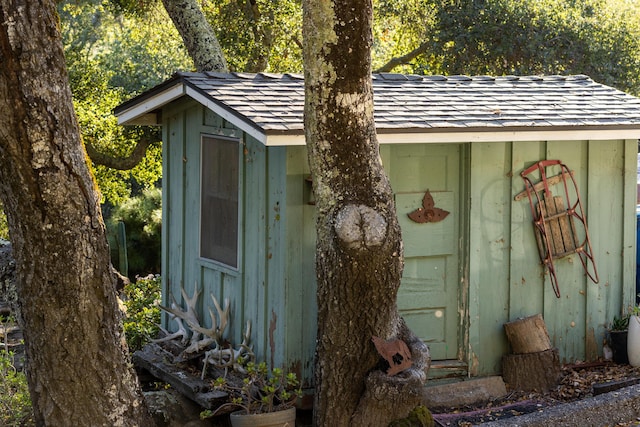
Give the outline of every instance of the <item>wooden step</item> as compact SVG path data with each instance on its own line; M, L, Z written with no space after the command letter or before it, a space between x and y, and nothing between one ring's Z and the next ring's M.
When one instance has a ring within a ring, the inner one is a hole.
M468 367L466 363L458 360L433 360L429 370L428 381L450 378L468 377Z

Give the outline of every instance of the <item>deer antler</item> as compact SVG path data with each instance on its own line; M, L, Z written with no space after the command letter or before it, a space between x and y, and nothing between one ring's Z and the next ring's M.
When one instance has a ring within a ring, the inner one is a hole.
M237 360L241 357L247 360L255 360L255 355L252 350L252 346L249 346L251 330L251 322L247 320L247 325L243 336L243 340L237 349L229 348L222 348L218 345L213 349L206 352L203 364L203 368L201 378L204 379L208 363L218 368L224 368L225 370L230 367L234 370L243 373L247 373L243 367Z
M174 314L170 312L170 318L176 322L178 326L178 330L174 333L170 333L165 329L161 326L159 327L165 334L164 338L158 339L151 339L152 342L157 343L169 341L177 338L181 336L181 344L185 346L189 338L189 332L185 328L183 324L181 319ZM174 298L174 302L170 305L172 309L177 310L177 306Z
M194 328L201 328L196 313L196 307L197 301L200 295L200 290L196 282L194 288L193 295L189 298L183 285L181 283L181 293L187 307L184 311L180 310L173 294L171 294L172 303L170 308L160 305L160 308L173 315L176 319L180 319L184 320L193 332L190 339L190 344L186 351L191 349L189 352L195 351L202 348L199 344L201 340L201 333ZM181 326L181 322L179 322L179 327Z
M201 333L219 343L220 343L228 322L230 309L230 302L228 298L225 299L225 307L223 311L217 300L211 293L210 295L220 319L220 325L218 328L216 317L210 307L209 312L212 326L208 329L198 325L193 327L194 330Z
M173 294L170 295L172 300L171 307L167 307L160 305L160 308L187 322L189 326L195 325L199 326L199 322L196 313L196 304L200 294L200 290L196 283L194 290L193 296L189 298L182 284L181 287L181 293L186 303L187 307L185 311L180 310Z

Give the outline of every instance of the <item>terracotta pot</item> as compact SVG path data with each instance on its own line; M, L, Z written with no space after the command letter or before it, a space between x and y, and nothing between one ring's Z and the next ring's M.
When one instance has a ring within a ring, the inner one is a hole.
M269 413L251 414L247 414L243 411L234 412L230 414L230 419L232 427L295 427L296 413L295 407L283 410Z
M627 346L628 350L629 364L634 367L640 367L640 316L630 316L628 333Z

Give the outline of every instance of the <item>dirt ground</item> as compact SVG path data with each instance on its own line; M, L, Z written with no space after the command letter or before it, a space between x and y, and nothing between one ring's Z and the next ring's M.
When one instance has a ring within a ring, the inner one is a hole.
M462 407L447 408L434 415L441 426L449 426L466 427L497 420L520 415L538 410L542 408L560 404L573 402L594 396L594 386L606 390L605 386L612 388L619 386L633 385L635 379L640 384L640 368L635 368L627 364L619 365L609 361L600 361L589 363L581 363L563 366L558 386L546 392L534 392L512 391L504 397L482 405ZM640 426L640 420L629 420L629 422L615 425L616 427L631 426Z
M558 386L544 393L534 392L510 391L507 396L482 405L446 408L434 414L438 420L440 426L450 426L467 427L499 419L516 416L535 411L541 408L580 400L594 395L594 386L598 387L604 384L632 385L635 381L640 384L640 368L635 368L625 364L621 365L608 361L601 361L589 363L580 363L563 366ZM20 369L23 363L23 356L22 333L16 325L3 322L0 326L0 343L3 347L16 353L16 363ZM616 427L640 426L640 420L629 420L629 423L617 424ZM216 420L211 420L213 425L228 425L223 416ZM0 303L0 314L7 314L8 308ZM310 424L310 413L299 414ZM303 422L301 425L310 425Z

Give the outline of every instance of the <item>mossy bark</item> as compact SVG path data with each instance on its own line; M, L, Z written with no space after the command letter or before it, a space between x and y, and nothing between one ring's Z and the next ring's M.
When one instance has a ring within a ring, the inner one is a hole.
M391 188L381 162L374 121L370 55L371 43L372 4L369 0L315 1L304 1L304 54L306 94L305 125L308 152L316 199L317 219L316 269L318 284L318 331L316 368L315 423L319 426L387 425L389 421L404 417L418 404L429 363L428 348L408 330L397 311L396 300L403 267L402 242ZM371 340L374 335L385 339L401 338L408 344L416 363L409 371L392 378L375 368L380 359Z
M97 191L87 166L69 88L54 2L15 2L0 0L0 105L0 197L7 213L18 277L17 290L28 362L28 380L37 425L145 426L153 425L144 404L134 371L129 362L115 292L115 280L110 268L109 254Z

